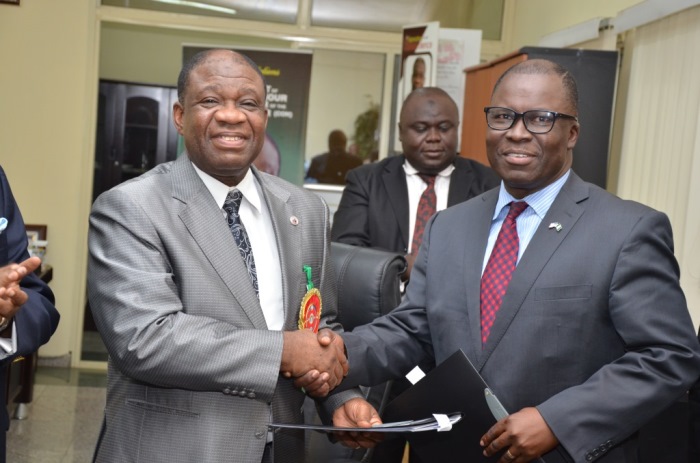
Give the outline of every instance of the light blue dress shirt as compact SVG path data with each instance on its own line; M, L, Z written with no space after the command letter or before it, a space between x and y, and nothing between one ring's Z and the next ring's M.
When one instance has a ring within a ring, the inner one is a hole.
M494 210L488 241L482 265L482 276L492 251L499 232L509 210L508 203L515 201L526 201L529 206L516 219L519 242L518 263L536 231L570 174L570 169L564 175L548 186L520 200L515 198L507 192L502 181L500 186L499 197Z

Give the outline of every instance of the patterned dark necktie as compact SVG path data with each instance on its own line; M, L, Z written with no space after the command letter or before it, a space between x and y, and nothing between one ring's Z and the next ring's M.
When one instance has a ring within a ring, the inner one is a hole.
M519 241L516 224L516 219L529 205L525 202L511 202L509 211L500 230L488 262L481 279L480 303L481 313L481 327L482 345L486 344L491 329L514 270L516 266L519 248Z
M227 221L236 243L239 249L240 254L246 265L251 282L257 296L259 289L256 268L251 244L245 228L241 220L239 212L240 206L243 196L239 190L235 189L229 192L222 208L227 212Z
M436 195L434 187L436 176L432 175L419 174L420 177L427 185L420 198L418 205L411 248L411 254L416 255L420 246L427 221L435 214L437 202Z

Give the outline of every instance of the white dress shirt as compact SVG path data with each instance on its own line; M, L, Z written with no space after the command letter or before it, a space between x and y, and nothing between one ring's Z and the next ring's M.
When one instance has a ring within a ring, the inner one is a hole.
M410 251L413 238L417 210L421 195L427 187L427 183L421 179L417 170L407 161L405 161L403 167L406 174L406 178L408 190L409 208L409 228L408 247ZM436 212L447 208L447 205L451 175L455 167L451 164L438 174L437 174L434 187L437 201L436 208Z
M258 281L259 299L268 329L273 330L282 330L284 323L284 313L282 287L282 275L278 250L270 213L264 201L261 188L250 168L242 181L234 187L230 187L217 180L199 169L193 164L196 171L212 195L222 212L223 221L227 221L227 213L222 209L229 191L236 189L242 193L243 197L239 211L241 220L249 237L253 253ZM236 246L235 241L231 240L232 246Z

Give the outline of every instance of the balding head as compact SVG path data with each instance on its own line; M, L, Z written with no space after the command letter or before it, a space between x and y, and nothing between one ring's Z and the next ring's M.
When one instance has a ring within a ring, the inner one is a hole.
M241 64L246 64L258 74L263 82L266 97L266 88L264 84L264 78L256 63L246 55L227 49L209 49L198 52L192 56L183 66L178 77L177 89L178 99L182 104L189 83L189 79L192 71L205 62L210 59L231 59L231 61Z
M543 59L533 59L521 62L513 66L503 73L496 83L493 90L492 96L496 91L506 77L512 74L531 75L555 75L560 77L561 79L567 101L575 111L574 114L578 114L578 91L576 82L571 72L559 64L549 60Z
M440 88L436 87L422 87L414 90L405 98L400 112L399 123L406 118L408 112L414 111L414 100L434 100L438 99L444 102L443 104L455 109L458 115L457 105L447 92Z

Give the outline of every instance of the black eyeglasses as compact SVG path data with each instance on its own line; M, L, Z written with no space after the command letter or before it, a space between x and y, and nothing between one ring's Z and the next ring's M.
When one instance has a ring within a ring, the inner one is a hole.
M522 118L526 129L533 134L543 134L551 131L557 118L566 118L578 121L577 117L557 112L541 110L532 110L519 113L509 108L497 107L485 107L486 119L488 125L492 130L504 131L510 129L517 122L518 118Z

